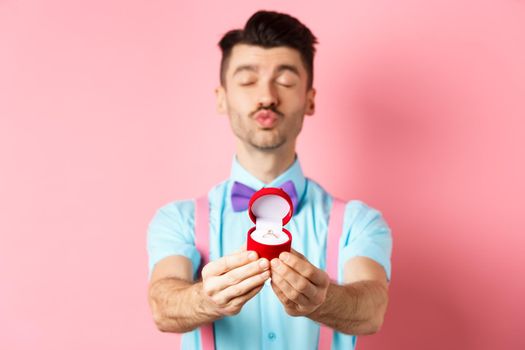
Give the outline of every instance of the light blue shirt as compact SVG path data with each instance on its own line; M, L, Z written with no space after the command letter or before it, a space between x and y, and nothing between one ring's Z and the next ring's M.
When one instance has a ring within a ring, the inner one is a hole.
M208 194L210 206L210 259L214 260L235 251L244 244L248 230L255 225L249 218L247 211L234 212L231 204L230 193L234 181L238 181L256 190L266 187L277 187L289 180L293 180L298 196L298 205L290 222L285 227L293 234L292 247L303 254L315 266L325 269L326 243L329 216L333 198L320 185L304 176L298 159L283 173L268 185L256 178L240 165L234 156L230 178L211 189ZM214 325L217 350L250 349L317 349L320 326L306 317L295 317L289 316L269 285L265 285L259 293L245 304L239 314L218 320ZM390 281L392 241L391 232L380 212L357 200L351 200L346 205L343 227L339 245L338 282L341 283L344 263L352 257L363 256L371 258L384 267L388 279ZM147 242L150 275L155 264L163 258L174 255L184 256L191 260L195 277L201 259L194 243L194 214L195 206L193 200L182 200L169 203L158 210L149 224ZM199 329L183 334L181 349L201 349ZM336 332L332 349L354 349L356 337Z

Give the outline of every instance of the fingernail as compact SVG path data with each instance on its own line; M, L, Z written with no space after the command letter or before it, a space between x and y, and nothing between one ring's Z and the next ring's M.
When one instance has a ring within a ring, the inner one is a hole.
M271 262L272 266L277 267L279 266L279 262L278 259L273 259Z
M251 251L250 251L248 255L248 258L251 259L255 259L257 258L257 254L255 252Z
M259 262L259 264L260 268L264 269L268 268L268 260L264 259L261 259Z
M263 279L267 279L269 277L270 273L269 271L265 271L265 272L261 274L261 276Z
M285 252L281 253L279 258L284 261L287 262L289 257L289 254Z

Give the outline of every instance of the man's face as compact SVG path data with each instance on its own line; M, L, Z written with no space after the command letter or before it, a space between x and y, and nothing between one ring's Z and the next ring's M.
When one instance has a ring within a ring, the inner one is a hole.
M222 114L228 113L232 130L241 142L260 150L272 150L291 143L295 144L296 139L302 128L304 115L313 115L314 109L315 89L307 89L307 73L301 59L300 53L294 49L286 47L278 47L267 49L257 46L238 44L233 47L225 73L224 85L216 89L218 112Z

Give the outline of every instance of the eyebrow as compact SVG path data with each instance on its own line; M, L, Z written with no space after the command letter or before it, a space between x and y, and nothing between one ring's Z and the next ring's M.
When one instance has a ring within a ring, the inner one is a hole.
M298 69L296 66L287 64L282 64L277 67L275 71L278 73L280 73L284 71L288 71L300 77L300 74ZM259 72L258 71L258 67L254 65L251 65L247 64L245 65L241 65L237 67L234 71L232 76L234 76L239 73L243 71Z
M232 77L239 73L243 71L248 71L257 72L258 70L256 66L252 65L241 65L237 67L233 73Z

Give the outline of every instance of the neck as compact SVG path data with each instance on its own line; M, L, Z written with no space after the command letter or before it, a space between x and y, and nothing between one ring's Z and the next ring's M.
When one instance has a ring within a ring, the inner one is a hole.
M252 147L248 147L238 140L236 154L238 162L248 171L257 178L266 184L270 183L292 165L295 159L295 145L288 147L281 147L277 149L269 151L263 151Z

